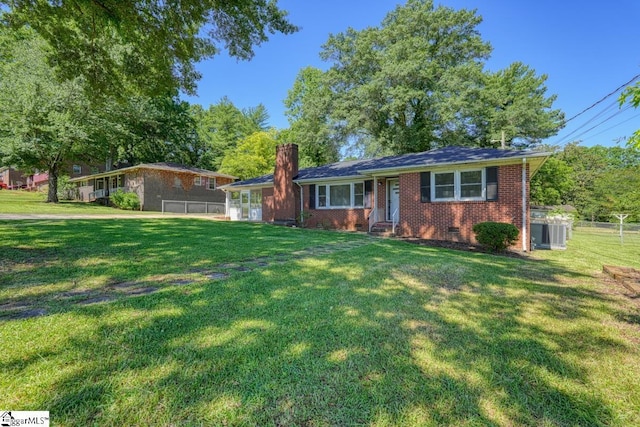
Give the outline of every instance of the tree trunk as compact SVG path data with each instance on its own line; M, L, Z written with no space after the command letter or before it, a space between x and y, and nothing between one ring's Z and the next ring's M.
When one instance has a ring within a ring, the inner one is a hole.
M58 203L58 197L57 193L58 189L58 170L57 166L49 169L48 174L48 190L47 203Z

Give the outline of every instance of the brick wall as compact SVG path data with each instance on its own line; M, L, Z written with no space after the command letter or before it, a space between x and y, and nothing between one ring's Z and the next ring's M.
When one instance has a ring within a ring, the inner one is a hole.
M299 209L299 187L292 181L298 175L298 146L295 144L284 144L276 146L276 163L274 171L274 190L273 194L274 218L277 221L287 221L294 220L298 217Z
M476 243L472 228L474 224L487 221L505 222L514 224L520 231L520 239L516 247L522 249L522 187L521 183L522 165L508 165L499 168L498 181L498 201L442 202L420 203L420 173L412 173L400 175L400 220L397 232L401 236ZM527 179L527 199L528 201L529 184ZM527 205L527 223L530 216ZM527 231L531 227L527 224Z
M274 206L274 196L273 198L274 191L273 187L269 188L262 188L262 221L268 222L272 222L275 220L274 213L275 215Z
M371 209L358 208L340 209L310 209L310 185L303 186L304 200L304 212L312 215L307 219L306 226L313 228L318 227L347 230L356 231L354 230L368 231L368 216Z

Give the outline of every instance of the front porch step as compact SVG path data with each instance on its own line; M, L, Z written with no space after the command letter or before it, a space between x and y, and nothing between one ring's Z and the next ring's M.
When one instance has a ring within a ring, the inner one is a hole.
M383 222L378 222L373 225L369 234L373 235L384 236L388 237L389 236L394 236L394 233L392 232L393 228L393 224L390 222L385 222L387 221Z

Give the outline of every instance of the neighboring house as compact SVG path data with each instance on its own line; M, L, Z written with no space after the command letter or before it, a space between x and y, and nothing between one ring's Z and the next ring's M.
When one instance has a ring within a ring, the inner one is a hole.
M0 167L0 189L15 189L26 188L27 182L27 176L20 171L14 168L8 167Z
M227 193L227 215L233 220L248 220L287 223L301 222L310 227L319 226L350 230L392 229L399 236L475 243L473 224L490 221L513 223L521 232L518 247L529 251L529 181L550 154L538 152L460 147L449 147L418 153L372 159L341 162L298 170L298 147L294 143L278 146L274 174L229 184L223 188Z
M104 163L99 166L94 166L83 163L78 164L67 164L60 169L59 176L68 176L71 178L75 178L92 174L97 174L106 170ZM35 173L28 176L27 179L27 184L26 188L29 190L43 190L44 187L48 186L48 173L37 171Z
M217 187L232 183L237 177L206 170L173 163L154 163L152 164L143 164L77 178L69 180L78 184L78 199L85 201L94 201L99 200L108 201L110 194L120 189L126 192L134 192L139 196L142 210L149 211L163 211L163 201L196 202L225 203L225 193Z

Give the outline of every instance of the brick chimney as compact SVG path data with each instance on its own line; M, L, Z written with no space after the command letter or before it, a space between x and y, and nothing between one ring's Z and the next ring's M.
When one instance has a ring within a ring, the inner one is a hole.
M299 193L297 185L292 181L298 175L298 145L289 143L276 146L276 163L274 173L274 218L275 222L284 224L295 223L299 209Z

